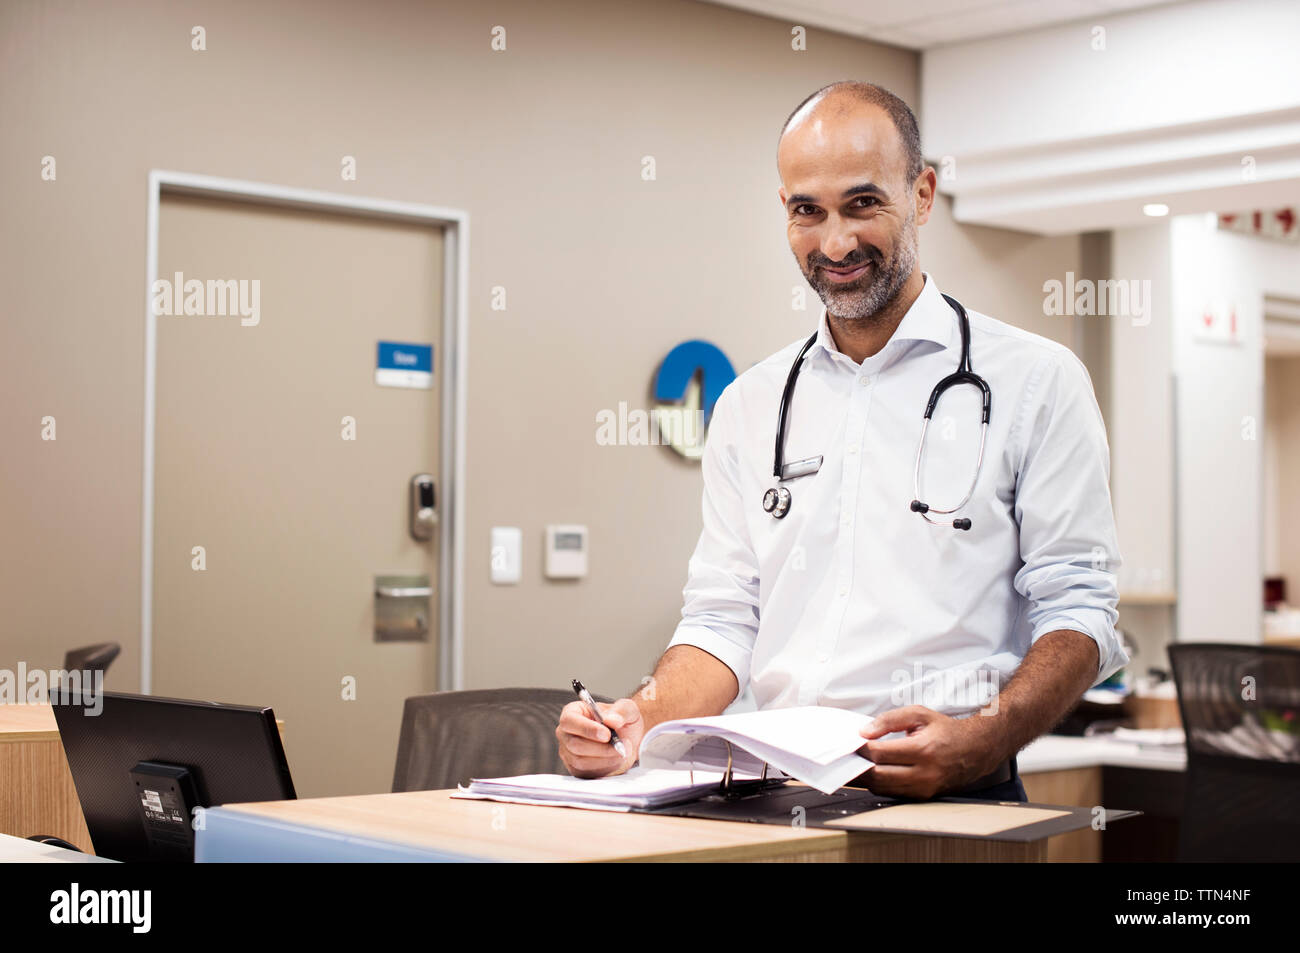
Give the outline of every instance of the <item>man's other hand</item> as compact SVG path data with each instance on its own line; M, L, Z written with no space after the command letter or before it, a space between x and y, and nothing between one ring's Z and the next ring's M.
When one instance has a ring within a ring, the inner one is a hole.
M994 719L974 715L959 720L919 705L914 705L888 711L878 716L862 733L869 741L857 752L876 764L866 772L864 782L873 793L884 796L930 798L949 790L959 789L993 771L1001 759L997 757L998 741L993 737ZM908 732L905 737L881 740L882 736L901 731Z

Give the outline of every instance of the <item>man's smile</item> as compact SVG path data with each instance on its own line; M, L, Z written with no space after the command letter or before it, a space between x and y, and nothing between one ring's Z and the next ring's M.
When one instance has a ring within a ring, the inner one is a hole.
M871 262L867 261L858 266L848 269L833 269L821 266L821 270L833 283L846 283L855 280L859 277L864 274L871 264Z

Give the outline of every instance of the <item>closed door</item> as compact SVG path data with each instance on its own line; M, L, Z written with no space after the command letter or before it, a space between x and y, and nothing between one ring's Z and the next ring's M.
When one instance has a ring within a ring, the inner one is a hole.
M285 722L285 748L300 797L387 791L391 786L403 699L437 689L437 526L428 540L414 539L410 524L412 476L440 473L438 388L379 386L375 374L380 341L430 345L442 337L443 234L431 226L166 193L160 205L158 279L178 286L170 302L156 294L157 340L152 690L153 694L272 707ZM428 635L419 641L376 641L376 576L426 577L434 591L423 610ZM436 382L444 355L433 349L432 372ZM416 375L397 373L384 379L407 383Z

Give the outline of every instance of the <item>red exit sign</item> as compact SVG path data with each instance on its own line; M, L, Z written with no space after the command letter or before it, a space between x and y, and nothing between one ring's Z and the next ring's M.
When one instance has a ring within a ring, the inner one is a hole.
M1286 207L1275 210L1257 210L1235 213L1222 213L1218 215L1218 228L1275 239L1294 241L1300 239L1300 218L1294 208Z

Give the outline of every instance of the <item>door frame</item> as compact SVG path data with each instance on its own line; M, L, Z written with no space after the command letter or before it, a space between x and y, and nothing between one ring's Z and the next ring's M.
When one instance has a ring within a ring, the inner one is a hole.
M140 678L142 694L152 693L155 439L156 413L157 319L152 306L152 288L157 277L160 203L164 194L213 196L285 208L307 209L366 218L420 223L440 228L444 234L442 314L440 505L438 588L439 608L438 689L459 690L463 682L463 641L464 575L461 555L464 551L468 318L469 214L462 210L155 169L148 175L147 239L145 301L146 327L142 512Z

